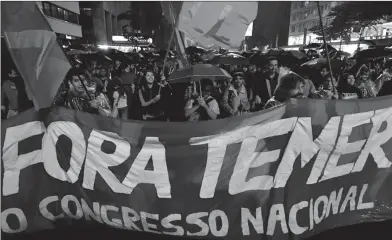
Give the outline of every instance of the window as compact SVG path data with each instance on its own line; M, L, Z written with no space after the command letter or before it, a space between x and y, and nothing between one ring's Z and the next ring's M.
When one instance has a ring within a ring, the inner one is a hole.
M51 15L51 5L50 7L49 3L45 3L44 1L43 6L43 11L45 15Z
M291 28L291 32L295 32L295 26L292 26Z
M79 18L78 14L75 13L70 11L51 3L52 2L42 2L43 10L44 14L51 17L55 18L72 23L77 24L79 24Z
M58 17L57 8L55 5L51 5L51 16L57 18Z
M64 10L61 8L57 8L58 16L59 19L64 19Z

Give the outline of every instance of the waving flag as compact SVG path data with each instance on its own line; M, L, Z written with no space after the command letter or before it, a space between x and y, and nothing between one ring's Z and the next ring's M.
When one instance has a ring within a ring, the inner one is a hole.
M18 70L25 81L26 89L33 101L36 109L44 108L50 106L55 96L60 85L71 66L65 54L58 43L55 32L51 28L45 17L35 2L2 2L1 17L2 15L2 29L7 46Z
M205 46L208 46L214 44L226 48L238 48L241 44L248 26L253 22L257 14L258 4L257 2L183 2L181 10L176 20L176 24L179 30L185 33L187 36Z

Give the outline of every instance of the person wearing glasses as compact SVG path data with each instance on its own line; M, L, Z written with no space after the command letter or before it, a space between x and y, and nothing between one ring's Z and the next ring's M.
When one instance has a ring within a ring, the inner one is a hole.
M245 86L244 73L240 72L235 72L233 76L232 84L227 88L225 90L223 95L223 99L221 104L223 109L223 117L237 116L242 115L250 111L250 107L249 96L251 96L251 91L248 92Z

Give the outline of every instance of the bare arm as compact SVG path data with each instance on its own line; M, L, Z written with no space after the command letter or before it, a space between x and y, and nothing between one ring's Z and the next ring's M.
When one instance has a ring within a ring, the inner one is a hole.
M201 106L197 105L191 108L188 107L188 103L189 105L191 100L188 100L187 104L186 105L184 110L185 114L186 119L187 118L199 109L199 108Z
M146 107L154 103L154 99L152 99L146 102L143 97L142 92L141 88L140 90L139 88L139 97L142 107Z

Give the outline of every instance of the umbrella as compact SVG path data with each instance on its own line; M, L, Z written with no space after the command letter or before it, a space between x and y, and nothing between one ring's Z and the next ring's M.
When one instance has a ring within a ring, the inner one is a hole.
M241 55L244 57L249 58L253 55L257 53L257 51L245 51L247 52L243 52Z
M325 66L328 66L328 60L325 58L318 58L311 60L301 65L301 67L308 66L312 68L319 69L320 69ZM343 61L342 61L338 59L331 59L330 61L332 69L338 70L338 69L340 70L343 65Z
M279 61L284 62L288 64L290 64L298 61L300 59L293 55L293 53L288 52L283 49L278 48L276 49L270 49L266 51L257 53L250 57L250 62L251 64L260 65L258 66L263 65L267 63L268 59L268 58L273 57L277 58Z
M384 47L378 47L376 48L372 48L360 51L356 53L355 52L354 58L357 59L363 59L376 58L388 56L392 54L392 50Z
M108 63L110 64L114 61L109 57L105 55L101 52L93 52L95 53L90 53L79 55L80 59L83 60L96 60L97 62Z
M308 59L307 55L304 53L300 51L294 50L288 50L287 52L293 56L294 57L300 60Z
M75 55L89 54L91 52L83 51L85 50L75 49L71 49L65 53L70 56Z
M237 54L230 53L224 55L216 56L211 60L211 64L219 64L236 65L249 65L249 60L246 58L242 56Z
M191 47L187 47L185 50L186 53L189 54L204 54L206 51L202 48L195 46L189 46Z
M200 80L204 78L207 78L213 80L221 80L232 79L232 77L224 70L218 67L208 64L198 64L179 69L177 70L172 73L167 80L170 83L178 83L195 82Z

